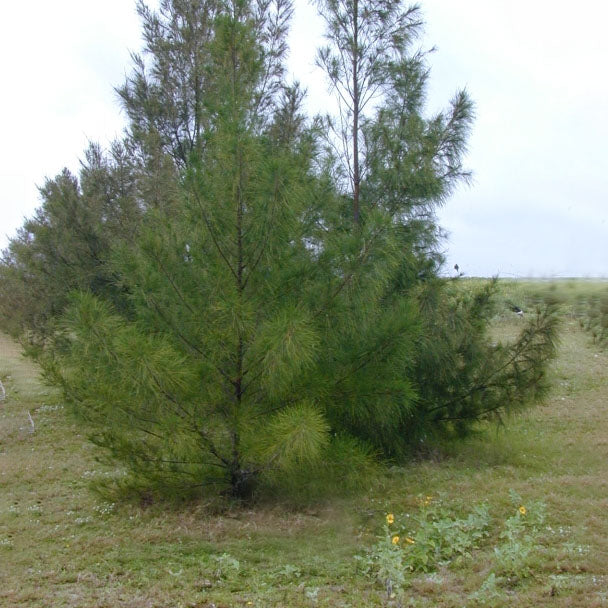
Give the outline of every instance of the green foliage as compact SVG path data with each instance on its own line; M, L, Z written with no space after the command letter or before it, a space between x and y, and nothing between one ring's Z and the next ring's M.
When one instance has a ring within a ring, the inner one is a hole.
M408 47L420 28L419 10L418 6L406 7L398 0L369 0L365 2L337 0L319 0L317 4L319 13L326 25L325 36L329 44L319 49L316 64L325 71L332 91L337 93L336 97L339 107L338 118L326 117L327 141L335 152L336 168L342 187L352 195L352 213L355 224L359 224L362 205L369 208L378 205L379 201L361 199L361 194L368 177L367 129L371 109L395 84L392 78L392 67L403 62L408 53ZM413 111L417 114L418 106Z
M499 582L495 574L492 572L484 581L479 589L470 595L469 599L479 604L484 605L488 604L492 605L496 603L496 601L502 598L504 594L503 589L499 587Z
M586 303L582 318L579 321L580 325L591 334L593 341L601 347L608 345L608 292L591 297Z
M365 573L385 587L388 595L409 585L410 573L421 572L432 572L443 566L455 567L462 559L470 559L474 550L482 548L491 535L493 529L488 503L476 504L466 517L458 517L439 500L428 496L420 499L420 507L418 513L395 516L389 513L378 541L364 556L357 556L356 560ZM510 495L516 513L506 518L498 535L499 542L494 548L491 571L479 590L469 598L483 604L497 596L501 587L514 584L531 574L530 559L535 550L539 533L545 521L545 504L539 501L530 502L527 507L523 505L521 497L511 489Z
M414 542L407 552L406 567L413 571L428 571L434 568L436 564L448 563L459 558L470 557L471 550L479 546L483 539L488 535L489 519L488 504L482 504L476 505L466 518L456 518L438 502L429 506L425 505L418 517L414 519L415 532L410 532L407 538L411 538Z
M404 556L402 548L398 546L398 543L393 543L392 538L387 527L385 527L385 533L380 539L378 543L364 556L355 556L355 560L357 560L359 568L368 576L385 587L388 596L391 597L394 591L401 589L405 585L407 569L404 562Z
M321 412L310 404L301 403L289 407L279 412L271 418L264 432L266 436L263 440L263 450L268 461L280 469L287 469L313 465L320 460L330 441L329 431L330 427Z
M442 432L462 435L469 432L474 422L485 419L500 419L507 412L513 411L543 397L549 387L545 372L548 362L555 356L559 323L556 305L550 301L538 307L536 311L527 315L515 339L507 343L493 341L489 333L490 321L495 313L497 285L496 280L465 289L460 286L458 281L426 282L419 292L420 310L424 323L415 372L419 394L418 406L412 415L412 419L404 431L413 437L424 440Z
M546 389L545 368L554 351L556 324L551 306L537 311L512 344L491 343L488 333L495 284L470 291L438 277L441 261L435 210L468 175L461 163L474 110L465 92L458 93L445 111L428 118L423 113L428 69L423 55L410 47L421 26L417 8L404 8L399 2L319 3L328 24L340 24L319 56L335 89L353 97L339 129L336 121L310 120L302 113L303 92L284 78L287 27L293 5L287 0L217 2L162 0L158 12L138 4L144 27L144 56L134 56L134 71L119 92L130 123L125 140L106 155L92 148L78 180L66 173L44 186L42 209L13 242L0 269L0 304L13 331L27 330L48 380L63 388L64 396L108 456L129 466L135 486L181 495L222 493L241 499L286 491L310 496L326 487L349 489L361 486L383 458L404 459L429 436L468 432L477 420L499 416L540 398ZM420 562L451 557L437 539L450 536L435 520L420 525ZM464 522L461 536L449 540L455 551L467 551L461 537L474 535ZM339 154L331 152L341 131L345 146ZM359 38L349 42L355 22Z
M78 179L66 170L53 179L47 179L40 191L42 205L32 219L27 220L4 252L0 266L0 325L16 337L26 331L31 339L38 343L53 331L54 322L65 308L70 290L88 290L112 302L119 308L125 308L124 296L108 263L111 248L124 239L132 238L139 220L140 211L136 201L132 169L124 146L115 143L109 155L104 155L98 146L92 144L86 151Z
M250 496L258 480L285 471L293 475L331 453L361 455L353 464L370 459L367 447L335 433L344 431L377 446L400 441L393 426L410 404L414 392L401 373L412 355L416 311L412 303L394 298L384 305L386 285L399 260L390 217L379 210L358 234L329 231L335 197L321 190L324 184L310 173L312 146L289 150L257 132L265 122L252 103L264 74L264 52L257 44L245 4L236 15L216 17L216 34L210 45L213 83L204 101L213 108L214 125L205 134L205 157L192 159L183 176L181 200L174 206L149 208L135 242L116 247L111 263L128 295L133 317L124 317L93 295L77 296L45 364L48 376L61 383L73 406L98 430L93 440L127 463L137 474L174 488L173 477L185 488L217 486L239 497Z
M471 556L471 551L480 546L489 533L490 518L488 505L484 503L475 506L466 518L458 518L438 500L427 497L420 500L420 511L414 515L395 518L391 513L387 515L382 535L366 556L357 558L366 573L385 585L389 595L395 590L402 588L406 582L408 573L434 571L440 565L446 565L463 558Z
M510 495L515 513L504 521L503 528L499 535L499 543L495 546L491 571L482 584L479 590L472 594L469 598L481 604L491 602L502 595L505 587L511 588L532 575L532 560L537 550L539 542L538 538L546 518L546 505L541 501L531 501L525 507L520 495L511 490Z
M225 552L218 556L211 556L217 565L214 575L218 579L224 579L239 573L240 567L239 561L227 553Z
M274 467L266 472L261 480L258 494L261 498L266 497L279 498L289 503L301 506L317 502L322 497L353 495L370 487L382 472L378 456L369 445L354 437L344 434L330 436L326 446L312 462L295 467L296 462L287 470Z
M510 494L513 505L518 507L515 514L506 519L502 531L499 536L501 542L494 548L495 560L493 571L501 581L505 579L510 582L525 578L531 574L529 560L536 548L537 542L537 536L545 520L545 507L544 503L537 501L524 506L521 497L512 490Z

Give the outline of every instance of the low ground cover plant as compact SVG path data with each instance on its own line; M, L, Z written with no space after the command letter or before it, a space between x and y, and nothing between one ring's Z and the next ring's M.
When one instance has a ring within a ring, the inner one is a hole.
M540 501L530 501L526 504L516 492L510 491L510 497L512 505L511 512L503 519L491 514L490 505L486 502L471 506L466 515L460 515L438 498L424 496L419 498L419 508L412 513L386 514L385 521L377 542L365 555L356 557L360 570L384 588L389 598L411 585L415 573L435 572L441 568L457 569L472 553L488 544L493 544L493 553L488 575L477 592L471 595L471 600L484 601L507 587L511 587L532 574L531 561L546 518L545 504Z

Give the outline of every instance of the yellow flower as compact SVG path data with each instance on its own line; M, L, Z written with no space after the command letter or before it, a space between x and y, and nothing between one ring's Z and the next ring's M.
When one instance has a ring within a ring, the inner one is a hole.
M400 539L398 535L396 535L392 537L392 544L394 544L394 545L398 544Z
M522 515L526 515L527 510L526 509L523 505L519 507L519 513Z
M386 517L387 522L389 525L394 523L394 516L392 513L388 513Z
M415 542L415 540L410 537L406 537L405 540L406 543L410 544L414 544Z

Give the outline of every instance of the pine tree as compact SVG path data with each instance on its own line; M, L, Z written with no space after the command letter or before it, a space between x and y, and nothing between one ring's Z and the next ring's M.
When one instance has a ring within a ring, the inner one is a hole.
M188 0L161 0L158 12L153 11L143 1L138 0L137 9L143 25L145 47L143 54L133 54L134 70L123 86L117 89L130 122L129 139L144 157L152 150L159 149L170 156L179 168L186 167L193 152L200 157L204 153L206 134L213 127L216 117L208 104L207 93L216 83L216 75L210 72L209 66L213 64L212 47L218 17L227 12L241 10L219 0L192 1ZM264 54L259 84L250 102L256 109L256 119L261 122L271 120L271 113L277 108L273 100L283 87L283 62L286 49L286 38L288 23L293 11L291 2L284 0L259 0L247 6L247 19L256 32L257 42Z
M337 94L339 117L328 121L334 135L334 142L338 150L338 157L345 167L352 196L353 219L357 225L360 220L360 188L367 171L364 130L366 119L375 102L385 94L390 85L389 66L404 53L421 25L418 6L404 8L400 0L319 0L318 5L320 13L327 25L326 34L329 44L319 50L317 62L326 72L332 88Z
M479 285L461 285L459 280L429 280L421 284L418 297L423 327L415 368L412 372L418 389L417 407L402 432L409 445L426 445L441 436L465 436L482 420L502 421L504 417L542 399L549 387L546 371L548 364L555 357L559 325L556 302L545 300L530 315L515 338L508 342L492 339L490 332L491 322L496 313L498 284L495 279Z
M191 153L180 181L181 200L174 206L149 207L137 242L116 250L112 266L129 295L135 322L112 311L104 302L89 295L78 296L67 318L66 332L57 346L69 344L64 353L46 361L47 373L62 385L79 412L101 430L95 440L142 474L194 485L223 484L234 496L245 497L258 479L301 468L330 451L347 452L365 460L370 446L386 446L400 442L395 430L412 402L412 384L400 373L410 363L417 326L413 305L408 300L382 302L387 280L399 262L390 216L380 209L355 236L343 223L341 200L328 177L311 170L317 150L314 131L299 127L297 89L276 87L267 77L280 78L282 73L265 65L275 57L267 54L248 4L235 2L215 18L214 33L209 43L204 108L213 119L206 128L200 154ZM259 103L265 91L276 91L265 103Z
M110 160L98 153L83 168L79 182L67 173L49 184L40 216L44 229L29 227L0 269L0 285L25 286L28 272L57 287L45 301L54 304L41 324L32 313L22 323L45 337L40 360L50 381L60 386L77 415L85 420L94 441L111 457L128 465L139 485L183 493L220 491L244 499L266 485L294 485L325 469L336 483L372 466L377 457L404 459L423 437L468 431L475 421L520 407L543 393L545 367L553 352L555 321L550 310L538 314L512 345L491 345L487 333L492 308L491 287L469 294L456 283L437 277L441 259L435 210L468 175L461 163L473 110L466 93L458 93L446 111L425 118L424 95L428 71L423 53L410 51L419 25L419 11L381 0L321 4L321 11L335 31L319 58L345 105L338 132L344 145L341 154L328 153L322 142L337 142L302 111L303 92L297 84L286 84L283 65L291 6L289 0L163 0L158 13L138 4L145 31L146 56L134 56L135 71L119 91L131 125ZM335 177L341 162L348 184ZM78 217L71 227L66 220L66 209Z
M28 340L40 344L54 331L55 321L64 312L70 290L86 290L110 300L119 307L124 304L124 298L108 265L111 247L119 241L132 238L137 229L140 216L132 167L123 146L117 143L106 156L98 146L92 143L86 151L78 178L65 169L53 179L48 179L40 189L42 204L33 218L26 220L16 237L11 239L0 264L0 305L4 329L16 336L27 332Z

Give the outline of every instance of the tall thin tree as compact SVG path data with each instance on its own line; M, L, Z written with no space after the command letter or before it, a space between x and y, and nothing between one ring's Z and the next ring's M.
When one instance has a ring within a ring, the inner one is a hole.
M366 152L362 129L367 111L373 108L374 102L384 91L389 81L389 64L403 53L412 37L416 36L421 24L419 7L415 6L404 8L401 0L317 0L318 9L326 24L325 36L330 43L318 51L317 64L324 69L334 90L337 94L339 113L337 124L331 122L340 156L346 168L353 209L353 217L356 224L360 221L360 196L361 182L366 172Z

